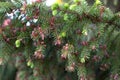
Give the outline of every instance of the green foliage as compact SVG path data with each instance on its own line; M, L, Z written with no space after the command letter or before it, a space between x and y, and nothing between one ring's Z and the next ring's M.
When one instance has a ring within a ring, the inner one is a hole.
M118 13L114 14L111 10L103 5L100 0L96 0L92 6L89 5L86 0L73 0L75 1L70 1L63 3L59 5L56 3L49 7L46 6L44 1L39 3L28 4L26 5L19 2L18 3L23 5L18 6L10 2L0 2L0 14L4 17L0 17L2 20L0 21L1 25L0 30L0 57L3 61L1 62L4 64L10 60L14 62L14 66L18 69L17 75L18 79L23 80L27 78L29 80L40 80L38 79L44 80L44 79L48 80L52 79L59 80L66 80L66 78L70 80L70 77L73 80L95 80L104 77L105 80L110 80L112 74L112 79L119 79L118 75L119 75L120 57L119 51L120 45L120 18L120 14ZM10 23L6 26L4 25L7 18L8 18L6 14L12 9L14 11L10 12L16 14L13 12L17 9L15 8L19 8L20 12L16 18L11 19ZM29 21L30 25L26 25ZM12 57L15 60L11 60ZM103 76L104 74L109 76ZM24 14L21 18L20 16Z
M13 4L8 2L0 2L0 13L4 13L10 11L10 8L14 7L13 6Z

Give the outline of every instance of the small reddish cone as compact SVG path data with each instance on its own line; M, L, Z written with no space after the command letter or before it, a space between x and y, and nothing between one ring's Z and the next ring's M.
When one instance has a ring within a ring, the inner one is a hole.
M60 38L58 37L56 41L55 40L55 45L61 45L61 43L62 43Z
M38 59L43 59L44 57L44 56L41 51L42 50L37 50L39 51L35 51L34 56Z
M62 54L61 57L61 59L65 60L67 57L67 55L66 54Z
M5 19L2 26L4 27L8 26L11 22L11 19Z
M87 46L88 44L88 42L86 41L84 41L80 43L84 46Z
M69 47L67 43L64 47L63 45L63 49L67 51Z
M67 70L71 72L72 72L76 69L72 66L68 66L66 70Z
M94 44L92 47L92 50L96 50L96 46Z

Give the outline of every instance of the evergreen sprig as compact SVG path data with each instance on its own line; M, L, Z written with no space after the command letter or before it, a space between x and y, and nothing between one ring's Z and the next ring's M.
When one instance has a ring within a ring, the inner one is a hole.
M50 80L50 79L61 80L65 80L66 76L70 80L70 78L73 80L94 80L104 76L102 75L110 75L103 78L108 80L111 78L115 80L119 79L119 65L120 67L119 61L120 57L119 53L120 41L119 42L120 36L120 17L119 13L114 14L111 10L102 5L101 0L96 0L92 6L89 5L86 0L76 0L65 3L56 3L49 7L46 6L44 1L33 2L33 4L28 4L24 3L19 7L14 4L10 2L0 2L0 15L4 16L0 18L2 19L0 28L0 57L5 61L13 60L13 56L15 56L15 67L19 70L17 74L21 80L26 79L34 79L39 80L40 77L43 80L45 79ZM9 18L7 14L12 9L13 18ZM75 79L74 76L79 76ZM63 78L61 79L61 75Z

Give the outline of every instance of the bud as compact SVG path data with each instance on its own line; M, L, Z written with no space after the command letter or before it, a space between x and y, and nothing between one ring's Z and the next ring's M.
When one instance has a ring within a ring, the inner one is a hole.
M94 44L92 47L92 50L96 50L96 46Z
M41 50L37 50L39 51L35 51L34 56L38 59L44 59L44 55L42 54Z
M75 68L72 66L68 66L66 69L66 70L71 72L75 71Z
M66 54L62 54L61 57L64 61L67 57L67 55Z
M20 46L21 41L20 40L16 40L15 43L16 47L20 47Z
M53 16L57 15L58 11L57 10L53 10L52 13Z
M69 47L67 43L64 47L63 45L63 49L67 51Z
M85 63L85 58L81 58L80 62L81 60L81 63Z
M61 45L62 42L61 41L59 37L55 42L55 45Z

